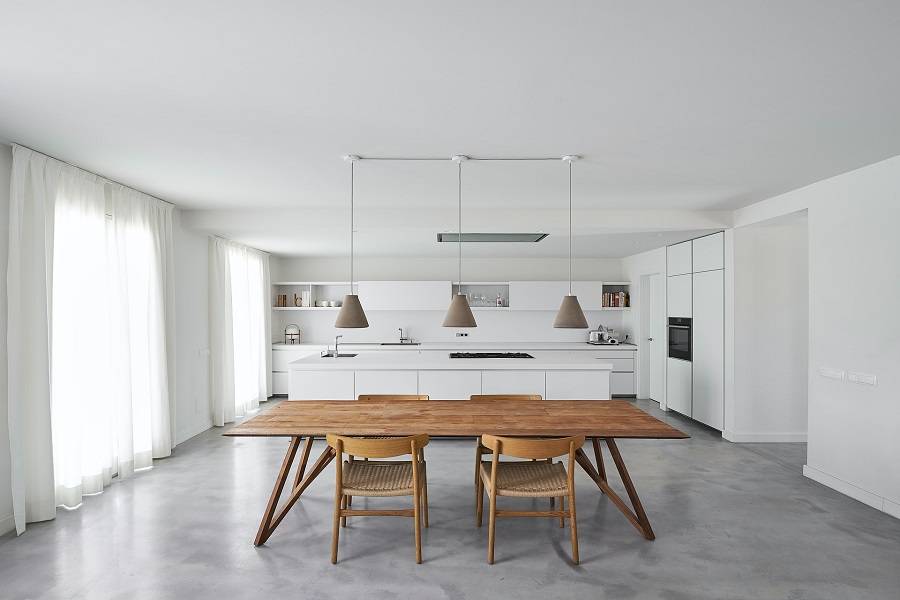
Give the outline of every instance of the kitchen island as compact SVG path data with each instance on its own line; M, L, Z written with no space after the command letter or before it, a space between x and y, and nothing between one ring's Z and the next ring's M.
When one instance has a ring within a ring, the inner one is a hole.
M610 380L614 365L607 359L576 351L531 351L532 358L451 358L448 351L407 351L401 352L361 351L350 357L330 358L316 355L304 357L289 363L289 400L351 400L363 394L426 394L435 400L464 400L475 394L538 394L549 400L564 400L577 399L610 400ZM342 353L350 351L341 347Z

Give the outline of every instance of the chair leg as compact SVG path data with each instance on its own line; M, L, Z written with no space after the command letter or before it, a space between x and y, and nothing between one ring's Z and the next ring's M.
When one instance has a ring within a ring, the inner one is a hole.
M429 526L429 518L428 495L428 489L427 474L423 468L423 482L422 499L424 518L424 525L427 529Z
M481 527L483 522L483 505L484 487L481 478L479 477L476 483L476 523L478 527Z
M560 511L564 513L565 511L565 497L560 497ZM564 529L565 523L565 517L561 514L559 518L559 527Z
M495 536L496 514L496 495L491 491L489 502L489 515L488 550L488 564L494 564L494 548Z
M579 565L579 555L577 531L576 516L575 499L574 490L570 490L569 497L569 512L573 562Z
M416 563L419 564L422 562L421 553L421 521L420 506L421 500L419 490L414 486L413 509L414 517L415 554L416 558Z
M341 505L343 496L340 489L338 487L335 494L332 541L331 552L331 560L332 564L336 564L337 560L338 544L339 538Z
M480 474L481 452L481 448L480 437L476 439L475 465L474 474L474 483L476 490L476 496L478 493L478 487L481 479Z
M348 508L349 504L348 496L343 495L341 499L341 510ZM341 515L341 527L346 527L346 516Z

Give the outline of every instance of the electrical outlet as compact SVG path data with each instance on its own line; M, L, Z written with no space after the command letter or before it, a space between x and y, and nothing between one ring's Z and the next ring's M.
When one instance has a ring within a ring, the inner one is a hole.
M843 380L846 373L842 370L832 368L824 367L819 367L819 371L821 375L825 377L834 379Z
M877 382L877 378L875 374L871 374L856 372L848 372L847 377L848 381L856 383L875 386Z
M468 337L469 334L466 332L456 332L456 337Z

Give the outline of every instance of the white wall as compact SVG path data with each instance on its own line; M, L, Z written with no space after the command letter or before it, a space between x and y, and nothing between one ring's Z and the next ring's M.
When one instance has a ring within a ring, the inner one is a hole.
M807 441L807 421L809 320L807 214L802 212L733 230L733 349L733 379L734 393L726 399L724 438L736 442L768 442Z
M0 144L0 535L14 528L11 487L11 478L7 413L8 400L7 377L7 281L6 277L8 250L10 183L12 156L11 147Z
M809 364L808 453L804 474L870 505L900 517L900 468L896 467L900 449L900 313L900 275L900 238L895 231L900 220L900 160L899 156L782 195L734 213L736 226L802 209L808 209L809 263ZM876 387L823 377L818 370L822 367L877 375Z
M211 427L208 364L208 263L207 236L184 227L182 211L176 208L174 216L175 272L176 346L176 444L181 442Z
M625 313L623 326L639 349L639 353L643 350L642 345L643 340L647 337L642 330L641 316L641 275L660 274L661 278L660 292L665 295L666 291L666 247L661 248L626 257L623 261L623 272L624 280L631 282L631 310ZM636 376L638 381L637 394L639 398L648 398L649 392L642 381L643 378L640 367L641 360L638 360ZM662 407L665 407L665 377L663 377L663 398L656 399ZM659 341L665 345L665 339ZM665 314L660 316L665 321ZM665 323L663 323L663 331L665 331ZM665 298L662 305L665 306Z

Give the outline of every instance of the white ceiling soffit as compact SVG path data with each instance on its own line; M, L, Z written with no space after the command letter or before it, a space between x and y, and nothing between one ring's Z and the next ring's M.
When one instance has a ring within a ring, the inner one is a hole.
M900 153L900 77L895 76L900 47L900 1L801 0L782 2L682 0L487 3L473 0L448 3L347 1L342 3L199 1L49 3L5 1L0 18L0 139L17 141L190 208L345 206L348 180L343 154L421 156L512 156L582 154L574 173L576 205L618 209L731 209ZM469 163L464 166L464 206L543 208L565 198L565 168L562 164ZM358 165L360 204L423 211L455 201L455 172L452 163L362 164Z

